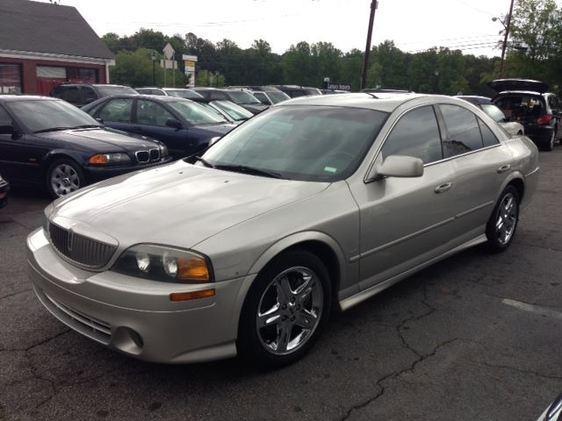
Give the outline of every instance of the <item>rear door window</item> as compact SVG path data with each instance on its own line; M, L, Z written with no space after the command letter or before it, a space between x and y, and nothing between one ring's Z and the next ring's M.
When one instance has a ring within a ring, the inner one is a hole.
M104 121L110 122L129 123L131 118L131 114L133 99L117 98L108 101L101 109L97 115Z
M408 112L399 120L386 140L381 151L383 158L393 155L402 155L420 158L426 164L443 159L441 144L441 138L434 110L432 106L426 106Z
M483 142L477 118L471 111L456 105L443 104L438 107L440 107L445 123L447 130L447 136L443 143L443 150L445 158L454 156L483 148Z
M83 103L88 104L98 99L97 95L93 89L94 88L88 87L82 87Z
M80 104L81 102L81 96L79 88L74 86L67 86L62 89L59 94L58 97L72 104Z
M495 135L492 131L482 120L478 119L478 123L480 127L483 142L483 146L485 147L492 146L500 143L499 142L499 141Z

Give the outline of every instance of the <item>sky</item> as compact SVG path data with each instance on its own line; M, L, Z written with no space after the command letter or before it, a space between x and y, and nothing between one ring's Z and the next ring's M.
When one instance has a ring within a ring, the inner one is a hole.
M298 41L316 42L321 41L332 42L336 47L345 52L355 48L364 50L371 0L160 0L156 2L139 0L60 0L61 4L76 7L100 36L108 32L115 32L121 35L130 35L142 27L157 30L169 35L193 32L198 36L216 42L226 38L236 42L241 48L249 48L254 39L264 39L269 42L274 52L282 53ZM385 40L393 40L398 47L405 51L415 52L436 46L443 46L462 50L466 53L478 55L497 56L502 52L496 46L501 37L498 33L503 28L499 22L493 22L491 18L507 14L511 0L379 0L373 32L373 46Z

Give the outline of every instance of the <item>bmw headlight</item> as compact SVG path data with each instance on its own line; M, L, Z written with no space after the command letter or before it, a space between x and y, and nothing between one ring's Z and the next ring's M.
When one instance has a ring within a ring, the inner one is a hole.
M159 147L160 147L160 153L161 157L167 157L168 155L168 149L166 145L161 144Z
M94 166L103 166L117 164L127 163L131 162L130 157L125 153L107 153L105 154L96 154L89 158L88 163Z
M141 244L128 249L121 255L113 269L114 271L128 275L159 281L167 282L188 283L208 283L213 281L212 269L210 261L206 256L190 251L162 246L146 244Z

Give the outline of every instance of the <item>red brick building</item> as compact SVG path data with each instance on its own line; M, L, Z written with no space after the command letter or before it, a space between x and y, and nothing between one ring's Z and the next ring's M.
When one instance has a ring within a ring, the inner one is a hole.
M109 83L109 66L114 64L114 56L80 14L74 7L24 0L0 0L0 94L17 93L48 95L52 88L63 82L82 83Z

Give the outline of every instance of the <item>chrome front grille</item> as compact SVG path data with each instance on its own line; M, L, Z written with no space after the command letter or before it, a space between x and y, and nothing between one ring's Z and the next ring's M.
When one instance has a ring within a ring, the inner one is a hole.
M148 163L150 160L150 152L148 151L138 151L134 153L137 159L138 163Z
M157 149L152 149L149 151L150 155L150 160L153 161L158 161L160 158L160 150L156 148Z
M49 234L52 244L57 251L65 256L72 261L84 266L91 268L98 268L107 264L115 252L117 247L112 245L101 242L75 233L71 230L68 230L49 222Z

